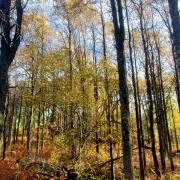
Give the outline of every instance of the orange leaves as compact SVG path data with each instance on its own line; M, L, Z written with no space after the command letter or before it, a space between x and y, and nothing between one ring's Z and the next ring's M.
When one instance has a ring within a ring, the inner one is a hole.
M0 179L7 180L5 179L9 180L8 179L13 177L13 178L18 176L17 167L16 169L15 162L9 159L2 161L0 161Z

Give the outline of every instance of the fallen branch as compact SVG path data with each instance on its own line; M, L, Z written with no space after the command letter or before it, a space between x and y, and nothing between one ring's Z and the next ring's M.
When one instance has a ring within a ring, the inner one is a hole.
M51 175L43 172L36 172L38 173L34 173L40 175L41 176L45 176L51 178L55 177Z
M99 164L99 168L101 168L112 161L115 161L120 159L124 157L122 156L112 159L109 160L105 162L100 165ZM134 150L138 149L138 147L137 147L135 148L131 149Z
M98 167L101 168L112 161L111 159L103 163ZM115 161L120 159L124 156L119 156L121 157L114 158L113 161Z

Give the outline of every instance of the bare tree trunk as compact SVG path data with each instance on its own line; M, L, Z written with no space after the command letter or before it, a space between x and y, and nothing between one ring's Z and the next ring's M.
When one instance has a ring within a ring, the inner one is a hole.
M112 14L114 27L114 34L116 43L117 57L118 66L119 80L119 91L121 107L121 128L122 134L123 154L123 161L125 178L126 180L130 180L134 179L133 175L132 156L132 152L130 138L130 131L129 122L130 116L129 103L129 99L127 83L126 61L124 53L125 30L124 23L123 10L122 5L122 1L120 0L114 1L116 0L110 0L112 10ZM116 5L117 2L117 7Z
M6 69L4 72L3 67L0 66L0 95L1 93L0 98L0 111L1 115L3 115L5 107L6 96L8 93L8 73Z
M137 91L135 75L133 59L132 54L132 47L131 45L132 41L130 27L129 20L129 16L127 6L127 1L125 0L125 5L127 21L128 29L128 35L129 39L128 40L129 50L130 60L132 75L132 80L134 95L135 106L136 118L137 134L138 146L139 158L140 174L141 180L143 180L145 179L144 170L143 152L142 143L142 125L140 123L140 117L138 105Z
M176 148L178 152L179 150L179 146L178 142L177 133L175 122L174 111L173 110L172 101L170 98L170 107L172 115L172 119L173 123L174 135L176 144Z
M26 127L27 113L28 115L27 111L28 107L27 106L27 101L25 104L25 109L23 121L22 125L23 127L22 126L22 131L21 144L25 143L24 142L24 135Z
M177 69L177 73L178 77L177 78L179 83L178 83L180 86L180 19L178 5L178 0L168 0L169 6L169 10L172 22L173 34L173 43L175 50L175 64ZM178 91L179 93L180 91L180 90Z
M22 105L23 99L22 94L21 97L19 109L18 120L17 129L16 136L16 140L15 140L17 144L18 142L19 130L21 118L22 109Z
M39 156L39 151L40 137L39 139L40 133L40 128L41 114L41 106L39 103L38 116L38 120L37 127L36 140L36 153L37 159Z
M3 144L2 157L3 161L5 159L7 142L7 123L8 119L9 107L9 95L6 100L5 107L4 115L3 118L4 118L3 125Z
M6 97L8 90L8 70L15 56L17 50L19 46L21 38L21 28L23 13L22 1L21 0L17 0L14 2L16 13L16 20L15 24L11 24L11 20L10 16L11 12L11 8L12 0L8 0L4 1L5 0L0 0L0 10L3 15L4 19L2 18L0 19L1 27L1 31L3 34L3 36L1 32L0 38L1 43L0 56L0 95L1 93L0 100L0 114L3 115L5 106ZM16 28L11 28L14 27Z
M142 36L143 45L145 57L145 68L146 84L147 88L148 104L148 117L150 125L150 134L151 138L152 152L154 164L156 174L160 177L161 175L159 169L159 165L156 152L155 136L154 131L154 125L153 108L153 103L152 90L150 76L150 64L149 59L148 50L146 42L144 33L143 20L143 7L142 0L140 0L140 12L139 12L141 36Z
M93 44L93 57L94 73L94 98L97 106L98 100L98 79L97 75L98 77L97 67L97 63L96 48L96 40L95 33L94 24L92 28ZM98 128L97 126L95 134L96 144L96 153L99 154L99 139L98 132ZM96 107L95 110L96 125L98 123L97 120L98 113L98 109L97 108L99 107Z
M45 104L44 102L42 109L42 114L43 112L42 117L42 125L41 138L41 149L45 148L44 147L44 134L45 120Z
M27 147L26 145L27 149L27 153L29 153L30 149L31 141L31 124L33 116L33 105L31 105L29 110L29 114L27 120L26 119L27 124L26 128L27 142Z

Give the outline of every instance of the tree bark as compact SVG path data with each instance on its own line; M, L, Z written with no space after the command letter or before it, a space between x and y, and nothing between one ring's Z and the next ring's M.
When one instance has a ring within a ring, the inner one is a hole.
M140 115L138 106L138 102L136 82L137 81L135 77L134 62L133 64L132 48L131 44L132 42L131 33L129 21L129 17L127 5L127 1L125 0L125 4L126 14L128 30L128 35L129 39L128 40L129 50L130 60L131 68L133 89L135 105L136 121L137 130L137 134L138 146L139 158L140 174L141 180L143 180L145 179L144 170L144 165L143 154L143 150L142 143L143 145L142 138L142 125L140 121Z
M5 0L0 0L0 10L2 14L3 12L3 17L0 18L1 28L2 33L3 31L3 35L0 35L1 46L0 53L0 95L1 93L0 100L0 112L1 116L4 113L6 97L8 92L8 70L16 54L16 52L19 46L21 38L21 29L23 14L22 0L17 0L15 1L16 13L16 22L13 24L11 24L11 16L10 18L11 10L11 6L12 0L8 0L4 1ZM11 28L14 26L16 28ZM14 35L12 38L12 34Z
M0 66L0 113L3 115L5 107L6 96L8 93L8 72L7 70L2 67L4 66Z
M146 83L147 89L148 107L148 118L150 125L150 136L152 148L152 152L154 164L156 174L160 177L161 175L159 169L159 165L156 152L155 136L154 131L154 125L153 108L154 110L153 105L154 105L153 100L152 87L150 75L150 67L149 54L147 44L146 42L144 29L143 24L143 7L142 0L140 0L140 10L139 14L141 37L142 37L144 53L145 57L145 69Z
M126 61L124 51L125 31L124 23L123 10L122 5L122 1L120 0L114 1L116 0L110 0L112 10L112 14L114 27L114 34L116 43L117 57L118 66L119 82L119 91L121 107L121 127L122 135L123 155L123 162L125 178L126 180L130 180L134 179L133 175L132 156L131 148L130 135L130 129L129 122L130 116L129 103L129 99L127 82Z
M173 34L173 43L175 50L175 65L177 69L177 76L179 76L175 78L177 78L179 83L177 84L180 84L180 19L178 5L178 0L168 0L169 6L169 10L172 22ZM180 92L180 90L177 91Z

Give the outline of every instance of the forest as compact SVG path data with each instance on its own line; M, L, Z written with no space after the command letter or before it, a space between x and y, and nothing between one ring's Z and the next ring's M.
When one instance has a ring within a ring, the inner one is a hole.
M180 31L180 2L176 0L0 0L0 180L135 180L180 180Z

